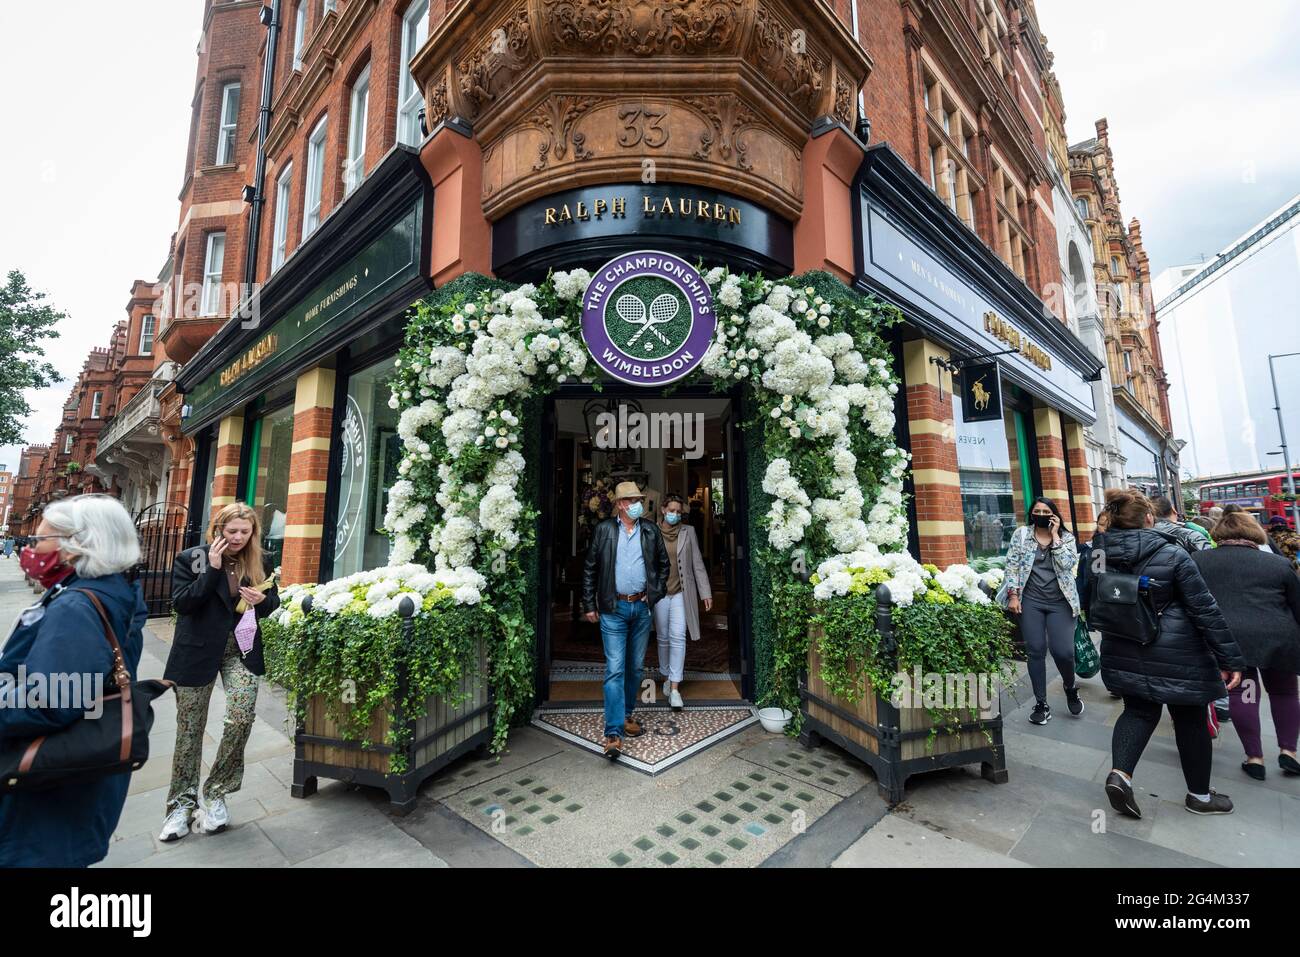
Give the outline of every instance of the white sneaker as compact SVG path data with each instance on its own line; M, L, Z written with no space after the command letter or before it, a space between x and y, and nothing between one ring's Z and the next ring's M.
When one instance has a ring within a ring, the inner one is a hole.
M196 813L196 825L198 829L207 834L218 833L225 830L229 825L229 814L224 799L217 798L205 803Z
M194 809L187 806L181 806L172 811L166 819L162 830L159 835L159 840L163 842L172 842L187 836L190 831L189 819Z
M662 686L662 690L664 698L669 698L671 693L670 688L671 682L667 679L665 679Z
M669 704L674 711L679 711L683 709L684 703L679 691L674 689L669 693Z

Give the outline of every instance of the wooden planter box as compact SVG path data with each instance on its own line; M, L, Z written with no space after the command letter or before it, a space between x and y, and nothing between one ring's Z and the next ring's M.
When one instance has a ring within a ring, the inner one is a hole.
M941 731L929 742L934 723L924 708L900 708L868 688L862 698L854 704L832 695L822 680L818 642L822 634L819 626L811 627L807 670L800 676L801 744L811 749L824 738L871 766L876 775L879 794L892 805L903 801L906 780L914 774L936 769L979 763L984 779L1001 784L1008 780L1003 741L1000 695L997 716L982 719L975 711L963 712L957 732ZM881 635L880 651L896 664L896 644L893 637L892 605L886 585L877 587L877 627Z
M419 787L430 777L457 758L471 751L485 749L492 739L494 703L486 678L466 678L460 684L459 692L470 696L459 708L451 707L442 696L427 697L422 714L403 716L390 706L375 712L365 738L373 742L385 742L390 728L404 721L409 725L409 743L404 749L407 770L403 773L390 772L390 759L396 749L386 743L363 746L360 740L342 738L338 722L327 714L325 703L319 694L308 700L305 719L296 729L292 797L305 798L316 792L318 776L386 789L395 812L403 815L414 808ZM486 675L486 650L481 643L478 649L478 674ZM403 627L409 630L411 620L408 616ZM405 683L405 675L399 673L399 682Z

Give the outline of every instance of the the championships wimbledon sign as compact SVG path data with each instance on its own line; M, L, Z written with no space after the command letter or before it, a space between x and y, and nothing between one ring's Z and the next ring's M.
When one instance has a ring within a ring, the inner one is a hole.
M649 387L664 385L683 378L699 365L714 336L716 321L711 290L696 269L677 256L657 251L638 251L613 259L594 275L583 296L582 335L597 365L614 378L630 384Z

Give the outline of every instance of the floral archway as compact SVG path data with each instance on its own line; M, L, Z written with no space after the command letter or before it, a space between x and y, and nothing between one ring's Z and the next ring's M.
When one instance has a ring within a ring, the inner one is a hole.
M286 629L301 624L301 597L313 592L327 615L303 633L320 643L349 616L365 615L382 634L406 594L422 608L419 649L428 659L412 673L425 676L412 694L442 692L471 667L474 640L488 641L491 682L497 702L495 746L502 747L508 727L526 708L533 694L541 399L564 383L599 383L581 336L580 304L591 275L580 269L553 273L542 283L513 286L475 275L461 277L414 305L390 386L404 450L385 521L394 542L389 566L319 586L291 586L275 624ZM700 366L683 384L711 382L721 390L741 384L751 416L743 424L750 461L752 614L758 702L797 708L797 675L805 658L811 599L847 594L865 579L887 582L902 606L933 589L934 574L906 554L907 520L902 490L909 455L894 442L895 404L899 387L883 331L901 318L896 309L858 295L827 273L777 280L715 268L703 273L714 294L717 332ZM945 583L953 593L986 602L974 578L955 571Z

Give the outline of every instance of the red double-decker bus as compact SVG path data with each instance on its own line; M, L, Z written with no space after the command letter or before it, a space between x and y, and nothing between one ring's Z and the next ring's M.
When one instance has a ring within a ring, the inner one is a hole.
M1199 487L1199 512L1206 515L1212 507L1236 504L1255 514L1262 524L1267 525L1274 516L1284 517L1291 528L1295 528L1288 484L1285 471L1243 473L1206 479ZM1300 471L1295 471L1294 476L1296 487L1300 490Z

